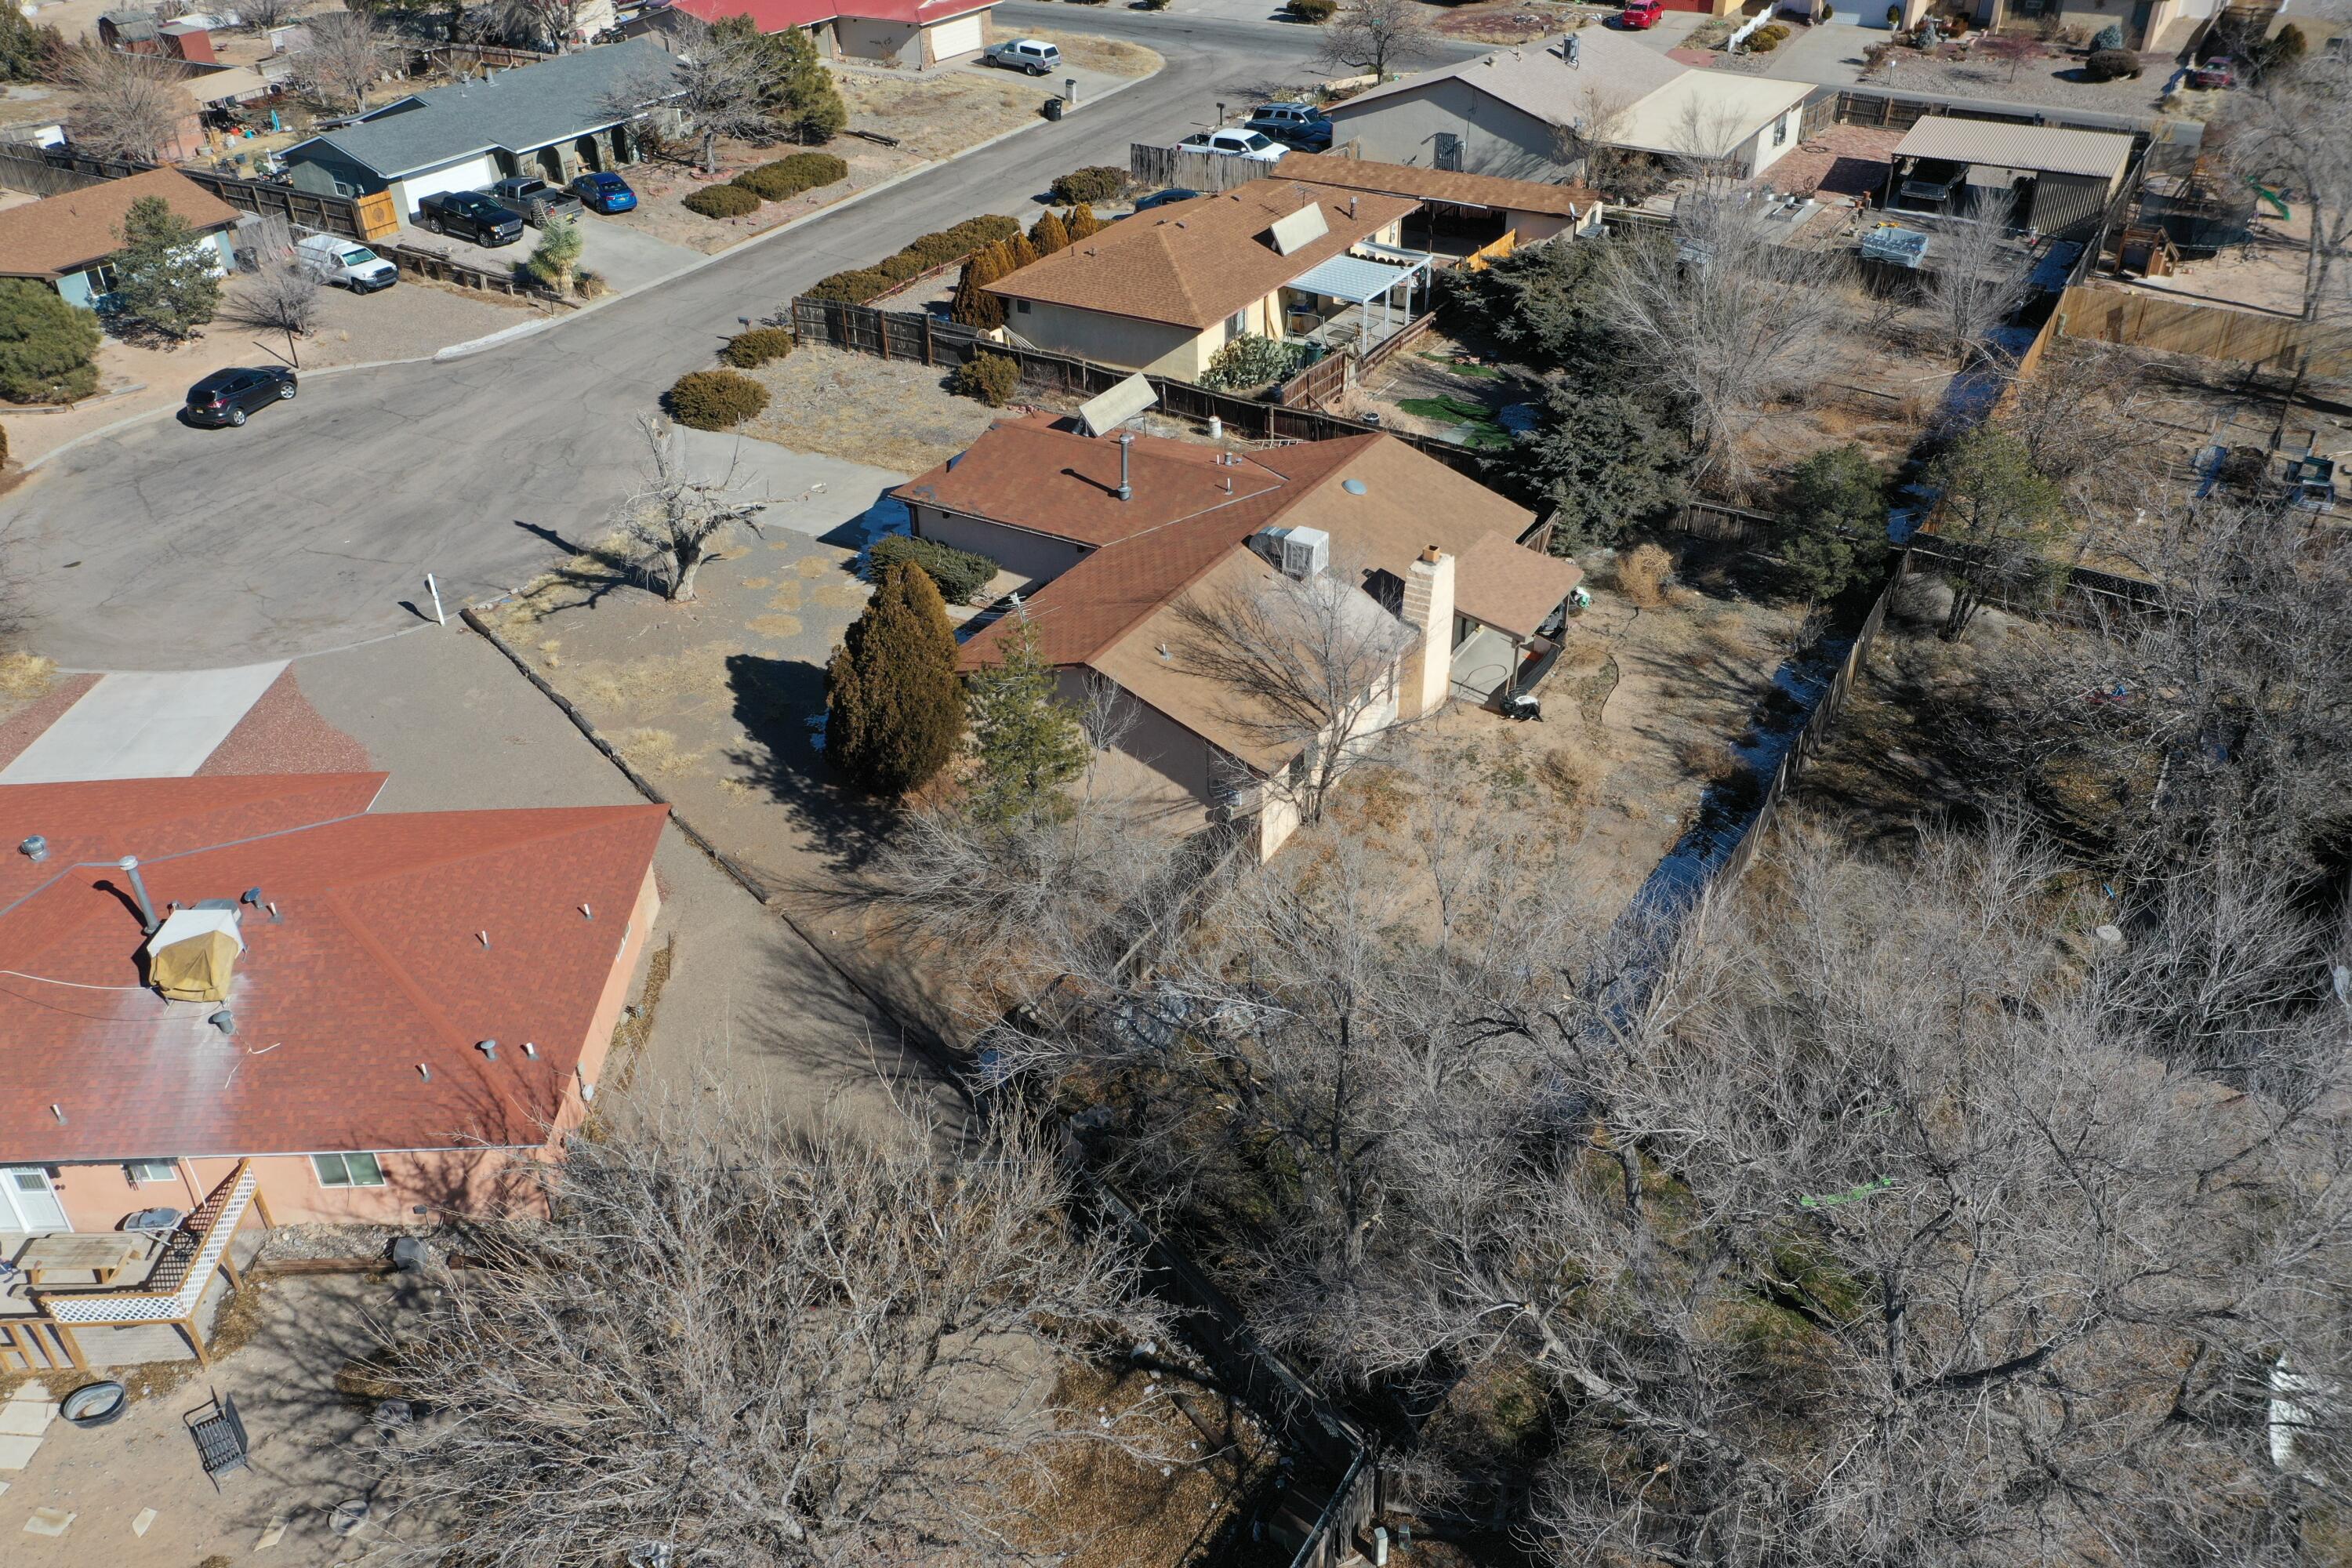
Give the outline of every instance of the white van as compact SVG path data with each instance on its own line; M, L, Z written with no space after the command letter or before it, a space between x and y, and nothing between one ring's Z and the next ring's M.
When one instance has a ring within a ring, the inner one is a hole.
M397 266L358 242L323 234L310 236L296 245L296 264L321 281L343 285L357 293L366 293L393 286L398 279Z

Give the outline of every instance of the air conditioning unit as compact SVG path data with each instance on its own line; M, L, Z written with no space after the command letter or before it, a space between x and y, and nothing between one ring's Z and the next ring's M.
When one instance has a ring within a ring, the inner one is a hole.
M1286 531L1281 536L1279 565L1284 574L1296 579L1306 580L1320 574L1328 568L1329 561L1329 538L1324 531L1303 527L1295 527Z

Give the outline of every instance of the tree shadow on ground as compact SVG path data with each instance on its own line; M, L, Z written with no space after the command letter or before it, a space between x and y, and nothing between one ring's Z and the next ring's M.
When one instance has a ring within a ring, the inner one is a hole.
M530 590L534 596L545 597L545 613L577 607L593 607L615 590L633 587L651 590L651 583L644 565L610 541L584 545L572 541L552 528L523 520L514 520L514 526L564 552L564 559L551 565L535 580L540 585Z
M833 773L814 742L809 721L825 711L825 670L812 661L742 652L726 658L727 680L733 696L733 717L752 743L729 753L729 760L741 770L744 784L790 810L818 848L830 876L853 876L869 861L887 827L887 812L848 789Z

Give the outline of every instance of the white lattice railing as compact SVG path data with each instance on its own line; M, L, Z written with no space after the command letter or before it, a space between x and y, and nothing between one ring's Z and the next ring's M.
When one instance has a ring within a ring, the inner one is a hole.
M39 1304L48 1320L64 1325L91 1325L184 1321L192 1317L252 1200L258 1179L249 1162L242 1162L225 1184L226 1199L217 1205L177 1289L169 1292L138 1290L89 1294L56 1295L42 1292ZM204 1207L214 1207L212 1197Z

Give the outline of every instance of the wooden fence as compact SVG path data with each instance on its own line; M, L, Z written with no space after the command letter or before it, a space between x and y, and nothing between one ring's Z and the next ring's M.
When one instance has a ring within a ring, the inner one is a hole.
M2100 626L2164 612L2168 603L2163 587L2155 583L2077 566L2069 569L2047 595L2013 593L1994 584L1985 588L1985 601L2008 611L2048 620ZM1944 540L1934 533L1915 533L1907 550L1918 561L1965 566L1982 559L1981 548Z
M1338 401L1369 372L1426 334L1433 328L1436 315L1432 311L1413 321L1361 355L1342 348L1308 365L1275 389L1275 401L1287 407L1320 410Z
M395 201L387 192L356 199L306 192L289 185L233 176L194 167L177 167L179 173L238 210L283 217L298 227L373 241L395 232L400 222ZM40 195L59 194L146 172L158 165L56 149L42 149L0 142L0 183Z
M2230 360L2270 369L2336 375L2352 372L2352 351L2298 320L2224 305L2092 284L2068 287L2055 312L2056 331L2067 336L2142 347L2154 351Z
M1748 542L1769 532L1777 520L1769 513L1700 498L1688 498L1682 503L1669 525L1680 532L1696 537L1738 543Z
M1135 372L1017 344L995 342L975 330L924 313L883 311L873 307L799 297L791 301L787 317L798 341L941 367L957 367L980 352L1013 358L1022 370L1022 387L1032 393L1087 399L1118 385ZM1202 423L1214 418L1239 437L1280 441L1314 441L1383 432L1461 472L1485 479L1485 458L1471 448L1438 438L1392 430L1311 408L1256 400L1169 377L1148 375L1162 414Z
M2035 124L2119 133L2118 121L2126 122L2143 133L2154 131L2159 122L2153 117L2100 113L2074 115L2063 109L2048 107L2005 109L1986 105L1948 103L1939 99L1916 97L1893 89L1878 91L1846 89L1836 93L1834 117L1841 123L1907 131L1922 119L1938 115L2005 123Z
M1243 158L1145 143L1130 143L1129 177L1139 187L1148 190L1180 188L1205 195L1220 194L1268 177L1280 177L1280 163L1264 163ZM1328 149L1328 156L1356 157L1360 145L1353 140Z
M1910 567L1910 551L1898 557L1886 582L1825 692L1776 767L1755 816L1741 839L1708 882L1707 893L1730 887L1743 874L1765 838L1784 795L1827 743L1828 737L1883 627L1887 612Z

